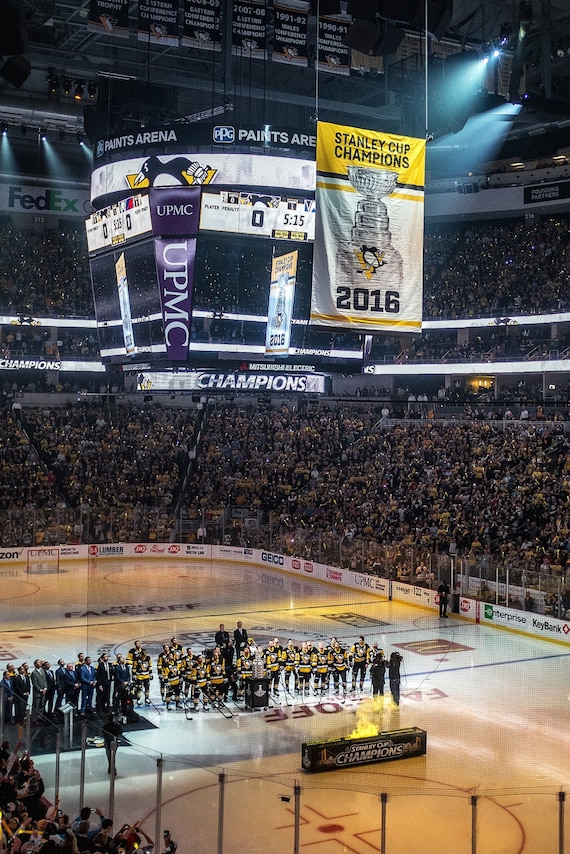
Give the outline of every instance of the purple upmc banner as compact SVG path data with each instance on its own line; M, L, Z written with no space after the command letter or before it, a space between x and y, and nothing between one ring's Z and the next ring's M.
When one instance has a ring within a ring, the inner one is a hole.
M157 236L186 235L192 236L197 235L199 226L201 197L201 186L189 187L151 189L149 193L153 234Z
M196 238L172 237L170 238L155 238L155 255L162 316L167 358L172 361L186 361L190 342L191 308L196 242Z

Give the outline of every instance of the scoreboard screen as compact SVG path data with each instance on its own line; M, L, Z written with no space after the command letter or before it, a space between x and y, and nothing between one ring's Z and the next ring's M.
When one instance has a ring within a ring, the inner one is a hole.
M90 254L102 250L118 246L126 242L152 232L152 226L149 199L148 195L136 195L124 199L114 204L93 213L86 221L86 226L88 250Z
M97 324L102 358L121 361L142 354L165 353L163 327L157 283L157 274L153 238L132 245L118 246L91 259L91 265Z
M241 190L224 190L212 192L203 188L200 217L200 230L222 232L301 242L314 240L315 228L315 200L310 198L265 194Z

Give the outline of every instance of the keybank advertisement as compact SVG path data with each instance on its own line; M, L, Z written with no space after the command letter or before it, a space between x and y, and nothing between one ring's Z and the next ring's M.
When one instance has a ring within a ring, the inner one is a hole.
M570 625L567 621L532 612L526 612L487 603L482 610L482 622L499 627L514 629L546 639L570 642Z
M41 185L31 186L18 183L11 184L0 184L0 211L14 213L39 215L54 215L66 217L83 217L93 211L88 191L70 187L59 187L55 185Z

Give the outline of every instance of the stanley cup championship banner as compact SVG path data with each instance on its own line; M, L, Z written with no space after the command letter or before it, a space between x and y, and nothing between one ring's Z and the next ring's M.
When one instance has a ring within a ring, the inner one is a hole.
M358 331L397 331L416 332L421 329L422 314L425 140L319 122L317 136L317 167L316 196L317 208L310 320L312 324L348 328Z
M129 0L90 0L88 24L88 30L95 32L103 32L107 34L124 38L129 38Z
M139 0L138 15L138 40L164 46L178 46L179 42L178 33L178 12L179 4L178 0Z
M291 323L295 290L297 265L298 261L298 250L274 257L272 263L265 350L267 355L282 356L288 355L290 343Z

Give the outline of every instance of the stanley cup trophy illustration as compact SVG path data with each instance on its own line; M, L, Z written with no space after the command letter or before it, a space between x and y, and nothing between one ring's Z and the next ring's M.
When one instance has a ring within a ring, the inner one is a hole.
M352 287L358 284L360 275L365 275L362 284L369 282L371 286L382 286L384 290L398 291L402 283L403 271L402 258L398 251L392 246L389 217L386 205L382 199L390 194L397 184L398 176L396 172L348 166L348 177L353 188L364 197L358 201L354 219L354 226L351 231L351 242L346 244L340 260L338 283Z

